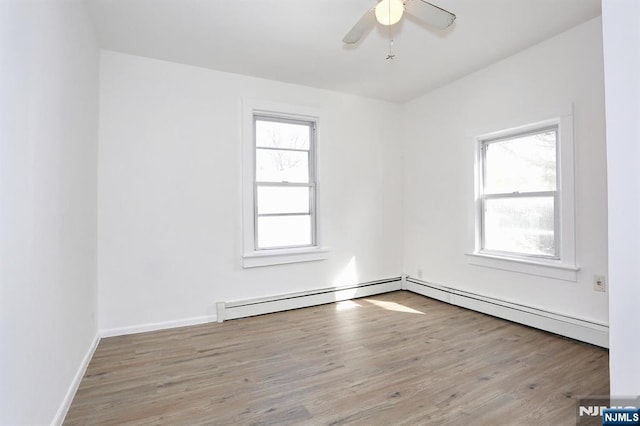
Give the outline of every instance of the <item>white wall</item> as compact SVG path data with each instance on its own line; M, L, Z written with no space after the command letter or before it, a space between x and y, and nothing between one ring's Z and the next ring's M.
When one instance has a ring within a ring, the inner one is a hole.
M266 296L400 276L401 268L401 141L398 132L398 106L342 94L105 51L101 56L99 171L99 287L101 329L130 331L140 325L215 318L215 302ZM320 208L326 243L331 249L328 260L250 269L241 268L241 170L240 97L316 108L324 110L320 143Z
M597 18L553 38L406 104L403 113L405 119L404 230L404 272L416 277L418 269L424 269L424 280L456 288L602 323L608 323L607 294L593 292L592 275L607 273L607 208L601 20ZM576 190L576 248L579 270L577 283L470 265L465 253L473 251L474 137L553 116L561 109L574 103Z
M640 311L637 306L640 299L640 286L638 280L638 269L640 261L640 182L638 173L640 160L640 4L635 0L603 0L603 36L604 42L607 137L609 215L610 331L610 366L611 396L640 395Z
M0 2L0 367L0 424L48 424L53 421L96 334L97 284L96 274L97 256L97 205L96 188L98 97L98 49L81 1L5 1Z
M111 329L214 316L214 303L364 281L424 270L426 280L607 323L607 297L591 290L592 273L607 273L606 190L600 20L593 21L407 104L404 124L397 106L356 97L108 52L102 52L99 183L96 179L98 60L96 44L81 2L68 0L36 1L2 1L0 8L0 296L0 423L45 424L52 421L96 333L97 298L96 277L98 273L101 327ZM469 266L463 253L469 250L473 185L473 136L575 102L579 281L573 283ZM322 210L327 244L333 249L326 261L244 270L240 267L240 98L244 97L322 108L327 112L321 143ZM632 15L626 10L604 2L609 127L610 189L612 350L612 394L638 394L637 308L629 301L640 299L632 267L638 264L637 223L637 199L626 197L636 177L638 101L628 94L630 81L640 72L636 45L629 46L629 28L638 28L638 3ZM403 209L401 159L403 124L406 128ZM96 271L97 228L100 235L100 269Z

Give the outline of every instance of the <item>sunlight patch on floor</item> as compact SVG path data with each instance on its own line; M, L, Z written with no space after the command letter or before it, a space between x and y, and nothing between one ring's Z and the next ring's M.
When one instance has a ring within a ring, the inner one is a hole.
M366 299L366 303L367 302L384 309L392 311L417 314L424 315L424 312L419 311L401 304L394 302L384 301L378 300Z
M346 301L341 301L336 303L336 311L344 311L354 309L354 308L361 307L361 305L353 301L349 300L344 300Z

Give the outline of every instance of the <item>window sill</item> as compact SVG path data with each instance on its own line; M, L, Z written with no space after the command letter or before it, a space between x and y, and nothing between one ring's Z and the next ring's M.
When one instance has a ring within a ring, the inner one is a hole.
M574 265L563 263L558 261L532 260L516 258L512 258L479 253L466 253L465 255L469 257L469 263L473 265L539 276L574 282L577 281L577 273L580 268Z
M329 251L327 248L318 248L314 247L312 248L270 250L256 251L243 255L243 268L247 268L267 266L312 261L322 260L326 259Z

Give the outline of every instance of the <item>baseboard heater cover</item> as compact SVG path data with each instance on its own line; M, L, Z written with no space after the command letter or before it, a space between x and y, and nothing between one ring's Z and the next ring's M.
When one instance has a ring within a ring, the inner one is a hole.
M440 285L419 280L411 277L406 277L406 290L451 304L547 331L602 347L608 348L608 337L609 329L607 325L514 303L455 289Z
M222 322L226 320L241 318L313 306L347 300L401 290L403 284L401 276L387 279L345 286L333 287L261 298L229 302L220 302L216 303L217 311L217 321Z

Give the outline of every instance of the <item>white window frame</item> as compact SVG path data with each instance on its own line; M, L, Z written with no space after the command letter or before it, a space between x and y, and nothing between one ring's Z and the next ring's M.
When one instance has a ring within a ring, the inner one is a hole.
M319 195L320 197L318 167L321 111L314 109L289 105L244 99L242 103L242 154L243 160L242 171L243 199L242 203L243 219L243 244L242 267L247 268L319 260L326 259L328 251L322 244L322 236L319 209ZM271 118L278 120L302 121L313 123L315 136L311 142L309 171L312 176L310 183L312 190L311 212L312 220L312 244L298 247L292 247L257 249L257 220L256 189L258 184L255 174L256 163L255 124L256 117Z
M473 250L468 254L470 263L476 265L570 281L577 281L577 272L575 246L574 173L573 113L567 113L554 118L484 134L475 138L475 190ZM483 249L483 195L484 159L483 145L488 142L513 138L518 136L546 131L552 128L557 129L556 150L557 159L556 168L557 187L555 193L555 223L554 236L556 243L556 256L542 256L492 251Z

